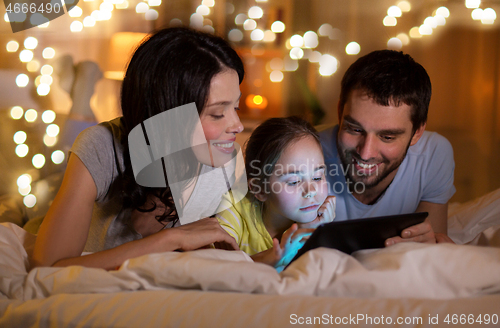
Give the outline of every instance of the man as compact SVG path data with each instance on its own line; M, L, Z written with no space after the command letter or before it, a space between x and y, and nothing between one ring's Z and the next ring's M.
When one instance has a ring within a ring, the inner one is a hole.
M450 143L438 134L425 131L428 110L431 94L431 82L424 68L409 56L397 51L383 50L373 52L359 59L349 67L342 80L338 109L339 125L322 131L320 135L328 171L327 175L331 194L337 195L336 220L342 220L416 212L428 212L429 216L424 223L405 229L401 235L387 240L386 245L406 241L429 242L452 242L447 235L447 215L448 201L455 192L453 151Z

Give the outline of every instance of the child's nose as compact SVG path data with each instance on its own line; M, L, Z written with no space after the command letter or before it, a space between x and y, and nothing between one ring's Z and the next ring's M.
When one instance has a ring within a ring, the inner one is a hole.
M317 187L315 183L308 183L303 192L303 197L307 198L311 198L315 196L317 192Z

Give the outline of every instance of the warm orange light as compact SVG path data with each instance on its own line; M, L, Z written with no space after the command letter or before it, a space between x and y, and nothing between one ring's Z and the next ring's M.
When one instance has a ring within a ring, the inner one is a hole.
M259 95L250 94L246 97L245 102L246 106L251 109L258 109L262 110L266 108L268 103L266 97Z

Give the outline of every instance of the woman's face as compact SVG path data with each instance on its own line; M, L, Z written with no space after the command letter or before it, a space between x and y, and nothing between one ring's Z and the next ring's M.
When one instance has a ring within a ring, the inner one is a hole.
M212 78L210 86L208 100L200 115L201 124L208 146L208 150L195 147L194 152L199 161L207 165L218 167L228 162L232 157L231 155L235 148L234 143L236 139L235 135L243 130L243 126L239 119L237 112L241 95L239 87L239 78L237 72L231 69L223 71Z

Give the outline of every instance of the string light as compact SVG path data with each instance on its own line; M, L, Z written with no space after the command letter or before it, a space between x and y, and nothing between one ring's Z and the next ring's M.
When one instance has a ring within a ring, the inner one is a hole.
M315 32L311 31L308 31L304 34L303 39L304 43L304 47L312 49L317 47L319 44L318 36Z
M20 53L19 57L21 61L22 62L26 62L26 63L32 60L34 56L33 52L30 50L22 50Z
M20 144L15 148L15 152L17 156L21 158L25 157L28 153L29 151L29 147L25 144Z
M59 134L60 130L59 126L55 124L51 124L47 126L46 131L47 135L52 136L50 137L55 137Z
M276 83L281 82L283 80L284 76L284 74L279 70L275 70L270 73L270 81Z
M35 206L37 201L35 196L33 194L29 194L23 198L23 202L26 207L31 208Z
M284 32L285 28L286 28L284 23L280 21L275 21L271 26L271 31L275 33L280 33Z
M484 24L493 24L496 19L496 12L491 8L485 8L482 14L481 21Z
M299 47L295 47L291 49L289 53L290 58L297 60L301 59L304 55L304 51L300 48Z
M273 31L269 30L266 30L264 33L264 37L263 41L266 42L272 42L276 40L276 35Z
M82 22L78 21L73 21L70 26L70 31L73 32L81 32L83 30L83 26Z
M9 41L6 46L7 51L10 52L16 52L19 48L19 44L15 41Z
M56 114L54 111L50 110L45 110L42 114L42 121L47 124L48 124L52 123L55 119L56 118Z
M26 87L28 85L29 81L29 77L25 74L19 74L16 78L16 83L18 87Z
M269 64L270 64L270 68L274 71L278 70L280 71L283 69L284 65L283 60L280 58L276 57L271 60Z
M262 41L264 38L264 31L263 31L259 29L256 29L252 31L250 37L252 41Z
M41 70L41 74L44 75L51 75L53 72L53 68L52 66L47 64L47 65L42 66Z
M294 34L290 39L290 45L293 47L302 47L304 45L304 41L302 36L297 34Z
M254 6L250 8L248 12L248 17L254 19L260 19L263 15L263 9L258 6Z
M359 54L360 50L360 45L356 42L352 41L354 42L350 42L346 47L345 50L348 55L355 55Z
M446 18L448 18L450 14L449 10L445 7L440 7L436 10L436 14L440 15Z
M411 9L411 4L407 1L400 1L397 5L401 10L403 12L409 12Z
M251 19L247 19L243 24L243 28L246 30L255 30L253 29L257 28L257 24L255 20Z
M159 15L158 11L157 11L154 9L148 9L145 14L145 19L148 20L154 20L158 19Z
M40 64L37 60L33 60L27 63L27 70L30 72L36 72L40 68Z
M399 38L395 37L394 38L390 38L388 42L387 43L387 48L390 49L395 50L399 50L402 48L403 44L401 40Z
M472 9L477 8L480 6L481 2L481 0L466 0L465 3L466 8Z
M51 160L56 164L61 164L64 160L65 157L64 152L63 152L60 150L55 150L51 155Z
M234 42L238 42L242 40L244 36L242 31L238 29L232 29L228 34L228 38L229 40Z
M238 25L243 25L248 18L246 15L241 13L242 14L238 14L235 18L235 24Z
M46 134L45 134L43 138L43 141L46 146L50 147L54 146L57 142L57 137L52 137Z
M26 141L27 137L27 136L26 132L22 131L18 131L14 134L13 139L16 144L22 144Z
M49 47L48 47L44 49L42 53L42 57L45 59L52 59L55 55L55 50L53 48Z
M32 161L33 166L38 169L42 168L45 164L45 157L41 154L37 154L33 156Z
M210 8L204 5L197 6L196 13L203 16L206 16L210 14Z
M24 111L22 107L18 106L14 106L13 108L12 106L10 113L11 117L15 120L18 120L22 118L24 113Z
M388 16L397 17L401 17L402 15L402 9L397 6L392 6L388 8L387 14Z
M24 175L19 176L17 180L17 184L19 188L24 188L30 185L32 181L32 179L31 175L27 174L22 174Z
M38 114L36 110L32 109L28 109L25 113L24 116L26 121L31 123L36 121Z
M383 25L386 26L396 26L397 24L397 19L395 17L391 16L385 16L383 20Z
M36 48L38 44L38 40L36 38L32 37L29 37L25 39L24 44L25 48L28 49L32 50Z
M77 6L73 6L69 12L68 11L69 16L74 18L79 17L83 14L83 10L79 7Z

